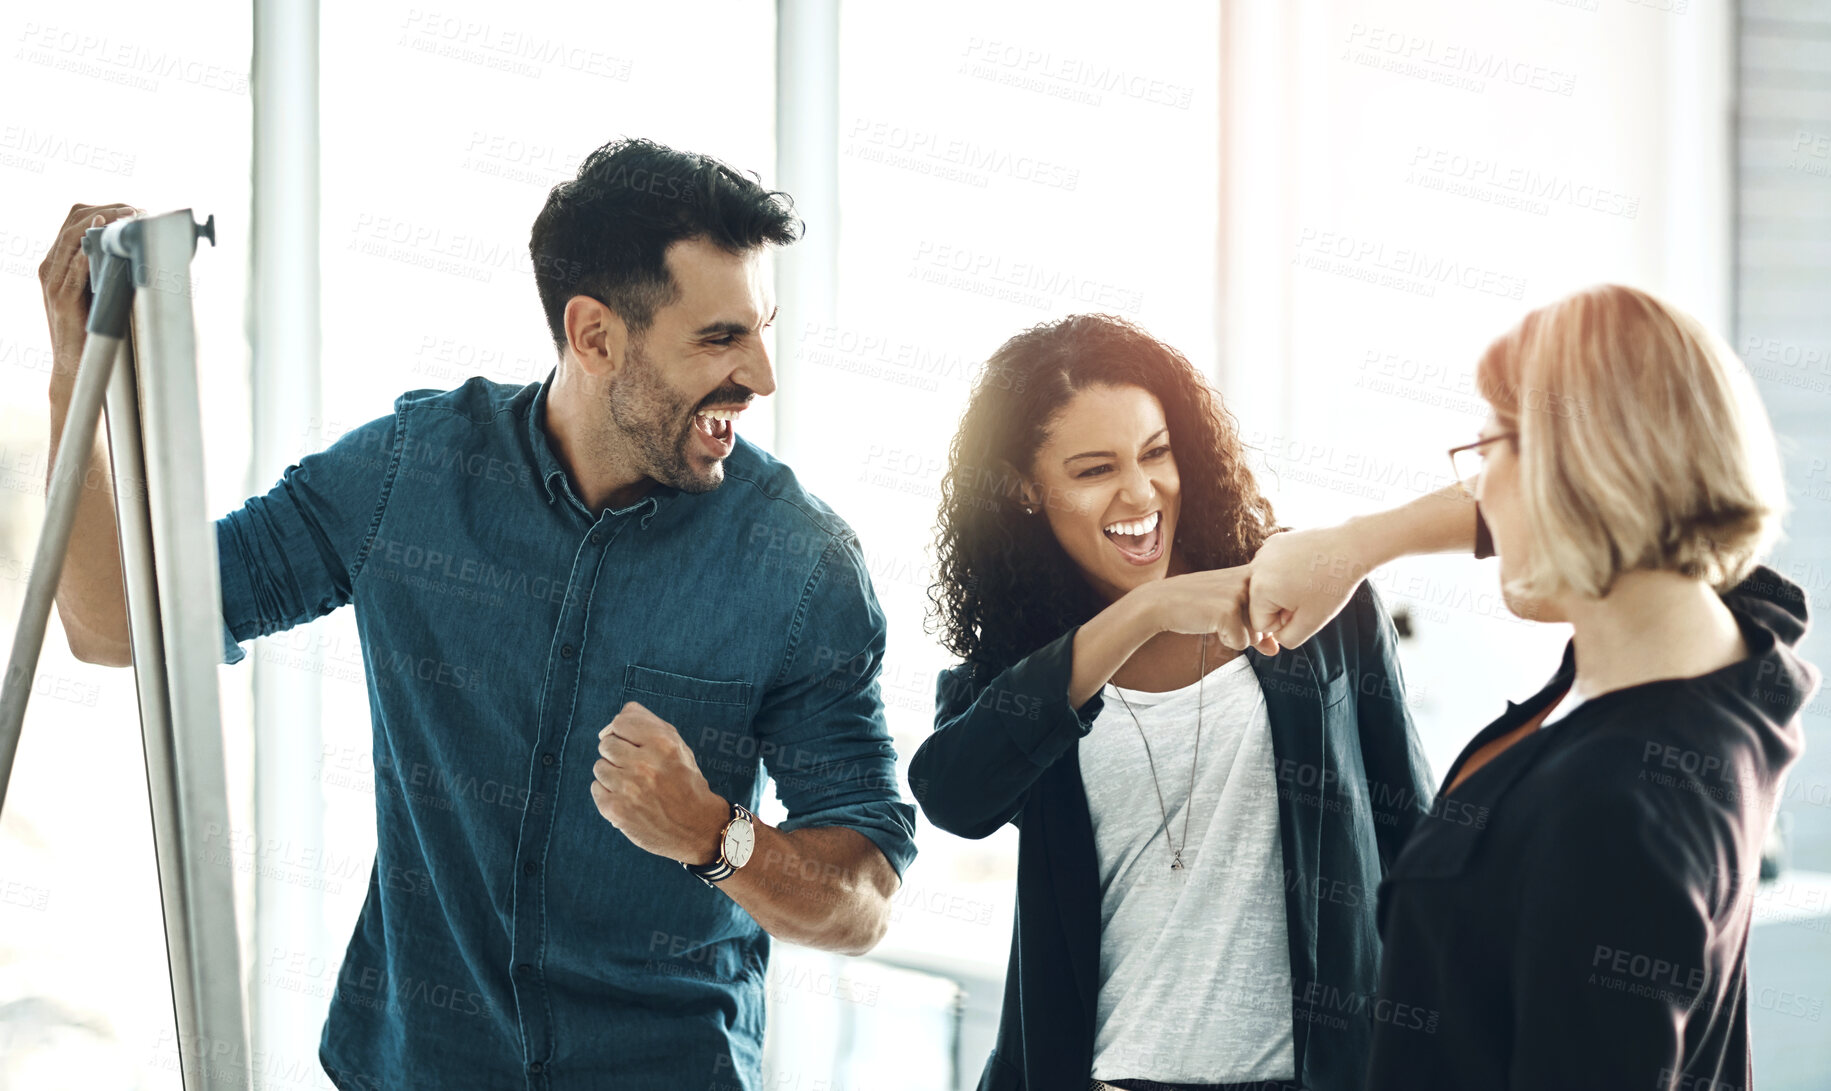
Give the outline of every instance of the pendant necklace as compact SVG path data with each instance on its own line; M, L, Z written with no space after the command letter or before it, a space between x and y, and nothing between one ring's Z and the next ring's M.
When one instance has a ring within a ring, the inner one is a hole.
M1121 687L1114 686L1115 691L1134 722L1144 746L1163 817L1165 839L1171 850L1171 871L1186 870L1181 856L1187 844L1189 819L1189 813L1193 807L1196 770L1199 758L1199 744L1201 729L1205 664L1206 634L1202 634L1198 670L1198 711L1195 738L1195 757L1192 761L1189 798L1185 808L1185 820L1181 846L1171 842L1168 826L1168 816L1147 738Z

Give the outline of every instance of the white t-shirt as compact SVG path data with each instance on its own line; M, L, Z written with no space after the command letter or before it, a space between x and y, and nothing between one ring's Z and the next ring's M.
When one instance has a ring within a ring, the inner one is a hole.
M1274 757L1264 696L1248 657L1240 655L1209 672L1202 685L1202 721L1192 809L1190 805L1191 765L1196 759L1197 684L1158 694L1105 686L1103 707L1088 735L1079 741L1079 762L1091 815L1102 891L1102 933L1092 1077L1194 1083L1294 1079L1293 1009ZM1186 811L1188 828L1182 871L1172 871L1162 809L1168 809L1170 840L1182 846ZM1140 731L1120 694L1141 724L1162 794L1161 808Z

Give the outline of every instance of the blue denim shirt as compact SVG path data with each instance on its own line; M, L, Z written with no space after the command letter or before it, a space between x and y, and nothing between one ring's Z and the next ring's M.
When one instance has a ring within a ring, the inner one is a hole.
M660 485L629 507L593 513L578 499L541 426L548 382L517 388L476 377L453 391L409 391L393 410L287 469L276 487L217 522L227 663L244 658L236 642L285 629L354 602L373 719L377 853L369 891L346 952L320 1044L320 1059L338 1088L578 1089L611 1085L635 1091L758 1087L769 937L736 902L667 859L639 850L598 813L590 792L600 728L633 699L676 727L715 793L755 809L766 768L789 815L781 830L840 825L871 839L900 875L914 857L914 810L900 799L878 683L887 629L853 530L767 454L739 436L718 489L697 495Z

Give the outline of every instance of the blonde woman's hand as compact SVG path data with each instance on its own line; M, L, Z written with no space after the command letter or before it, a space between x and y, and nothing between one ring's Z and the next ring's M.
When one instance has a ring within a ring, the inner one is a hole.
M1341 527L1279 532L1266 540L1249 565L1252 573L1246 625L1275 635L1278 644L1286 648L1299 646L1342 611L1353 591L1372 568L1355 548L1355 538Z

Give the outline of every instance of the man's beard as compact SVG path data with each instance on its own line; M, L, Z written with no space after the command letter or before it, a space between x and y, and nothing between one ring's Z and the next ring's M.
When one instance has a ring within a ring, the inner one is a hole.
M742 401L749 392L716 391L700 403L679 397L665 385L653 363L641 350L639 341L631 340L624 365L607 390L608 413L623 445L633 454L642 472L659 482L689 493L704 493L718 488L724 480L722 460L701 460L688 453L688 445L699 446L692 434L693 417L697 404Z

